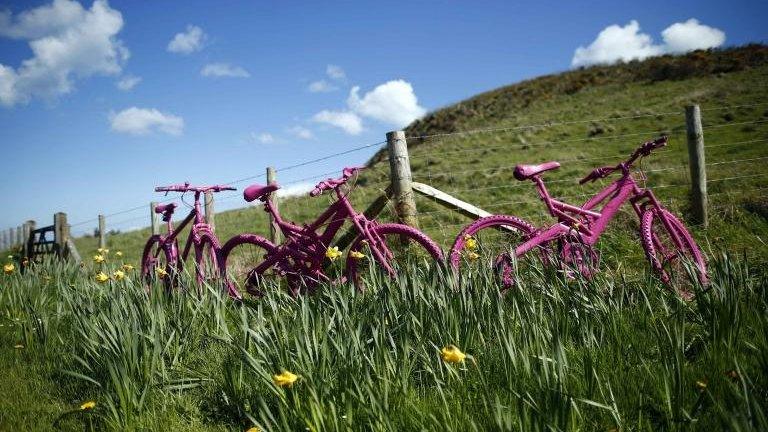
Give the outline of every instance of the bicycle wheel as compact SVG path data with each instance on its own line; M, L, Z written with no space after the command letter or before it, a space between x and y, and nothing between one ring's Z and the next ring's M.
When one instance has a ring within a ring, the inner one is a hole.
M390 277L396 277L398 269L406 268L408 263L422 264L425 260L443 262L443 253L441 249L434 241L418 230L402 224L382 224L371 229L371 238L360 235L352 244L348 252L345 266L347 277L361 291L374 284L377 278L384 274ZM386 263L379 262L370 248L377 247L384 257Z
M159 235L153 235L145 245L142 256L141 269L141 275L148 291L154 283L161 282L165 291L170 291L175 285L176 274L173 253L164 247L164 238ZM173 249L177 250L175 243Z
M526 259L514 256L514 249L519 245L530 239L536 230L534 226L524 220L514 216L500 215L492 215L477 220L463 229L456 238L450 252L450 264L459 277L470 277L474 274L480 275L492 269L497 280L501 285L500 289L504 291L516 285L515 269L519 273L532 262L531 258L536 254L529 253L525 254ZM544 252L541 257L546 261L548 256Z
M647 210L642 214L641 225L641 240L647 256L653 269L664 283L674 289L684 298L688 300L693 299L692 283L695 282L688 277L686 265L694 272L699 284L705 285L708 281L704 256L683 223L667 210L661 207L656 207Z
M207 230L202 230L198 233L200 241L195 244L195 261L196 267L195 269L198 295L202 295L203 291L203 287L205 283L210 284L214 283L220 278L219 256L221 247L215 235Z
M253 234L242 234L229 239L221 249L220 256L220 266L224 282L230 295L237 298L241 298L241 293L245 291L253 295L259 296L263 295L263 290L267 285L278 284L279 275L273 263L265 261L277 251L276 246L266 238Z

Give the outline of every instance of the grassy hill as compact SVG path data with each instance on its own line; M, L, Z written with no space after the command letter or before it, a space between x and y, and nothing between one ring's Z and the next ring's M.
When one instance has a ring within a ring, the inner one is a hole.
M759 44L719 51L698 51L682 56L665 56L611 66L599 66L541 77L493 90L431 113L407 128L414 180L429 184L495 213L512 213L538 223L550 221L531 184L515 181L511 175L515 164L559 160L563 168L545 175L553 194L581 202L600 185L579 186L576 181L596 166L614 164L626 157L640 142L664 134L671 136L668 149L645 159L648 184L672 210L688 216L689 181L684 121L684 105L700 103L705 131L712 224L708 232L692 227L698 240L714 249L745 250L766 258L768 231L765 177L724 178L758 175L768 156L768 86L768 47ZM619 217L617 228L609 231L600 246L609 266L642 261L634 217L627 212ZM422 198L417 198L420 228L447 247L468 219ZM265 233L267 224L262 208L251 207L217 214L217 233L222 240L242 232ZM352 199L361 211L386 187L388 168L385 153L379 153L368 162L371 169L359 180ZM289 220L304 221L314 217L327 203L327 197L315 198L303 197L285 200L280 207ZM109 240L110 248L124 250L127 260L138 261L141 248L150 232L146 229L114 235ZM92 236L75 240L83 256L93 254L97 242ZM391 219L390 208L380 218Z

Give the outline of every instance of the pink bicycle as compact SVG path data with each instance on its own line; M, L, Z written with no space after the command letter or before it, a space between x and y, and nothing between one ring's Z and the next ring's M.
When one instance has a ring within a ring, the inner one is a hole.
M203 282L216 279L220 276L219 260L220 244L210 225L205 222L200 202L201 195L208 191L217 192L237 189L227 186L203 186L197 187L186 184L160 187L155 188L155 192L179 192L183 194L187 192L194 192L194 203L187 217L174 229L172 217L177 205L173 203L156 206L155 212L162 215L162 219L166 224L168 232L164 235L152 235L144 247L141 266L143 279L149 284L160 279L168 291L177 285L178 276L193 246L195 253L195 272L198 285L198 294L202 293ZM183 253L179 255L178 238L179 234L190 222L192 224Z
M244 190L244 200L251 202L257 199L264 203L265 211L273 216L275 224L286 238L279 246L261 236L254 234L242 234L232 238L222 247L221 262L230 292L239 292L242 288L254 295L262 295L261 286L269 279L285 278L290 292L294 296L306 290L312 291L320 282L327 282L335 279L326 273L328 261L338 259L342 253L332 242L344 223L349 220L358 234L348 250L346 260L346 277L362 290L366 284L365 269L372 269L393 277L397 274L398 258L425 256L441 262L443 255L438 245L420 231L402 224L381 224L354 210L347 196L352 187L345 192L342 187L363 168L344 168L341 179L328 179L319 183L309 194L314 198L326 191L334 191L337 199L313 222L302 227L284 220L272 202L271 195L280 188L276 182L266 185L252 185Z
M450 263L454 269L459 269L463 263L470 266L472 262L486 263L494 266L504 290L516 286L515 269L537 257L545 266L557 262L569 275L576 271L589 278L598 268L598 255L593 247L623 204L629 201L640 220L640 234L641 242L652 268L664 283L674 287L683 298L692 299L686 267L692 269L701 285L707 283L706 264L703 254L681 221L661 205L650 190L639 186L632 177L630 170L637 160L649 155L654 150L667 145L667 138L663 137L643 144L625 161L615 166L596 168L578 183L583 184L603 178L616 171L621 171L621 177L599 192L580 207L565 203L551 197L540 174L560 167L559 162L549 162L539 165L516 165L513 176L519 181L532 180L551 215L559 221L548 227L538 228L516 216L496 215L481 218L464 228L456 239L450 252ZM606 201L603 208L597 211L596 207Z

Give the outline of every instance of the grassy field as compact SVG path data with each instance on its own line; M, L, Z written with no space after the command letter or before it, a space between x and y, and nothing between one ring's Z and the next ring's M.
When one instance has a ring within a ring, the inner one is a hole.
M84 267L47 262L22 275L14 271L0 279L0 430L50 430L54 423L63 430L245 430L254 425L264 430L768 430L768 319L768 273L768 201L764 166L768 157L768 47L752 46L724 51L658 58L626 65L591 68L537 79L494 90L430 114L407 129L414 178L493 212L519 215L537 224L550 222L531 184L512 179L514 164L560 160L562 168L544 175L554 195L579 203L601 185L578 186L576 181L596 166L614 164L626 158L637 145L662 133L670 136L670 147L644 160L647 184L675 214L689 215L689 185L683 107L691 102L701 104L707 150L711 219L709 230L686 222L711 261L712 289L685 304L649 277L637 234L638 223L630 212L621 212L599 245L602 271L594 281L569 280L534 267L525 272L521 289L500 297L489 275L476 274L454 291L451 278L425 264L412 267L398 281L381 281L362 295L346 285L327 287L314 296L293 299L273 290L266 298L237 304L220 297L215 286L202 298L144 293L133 270L122 281L96 282L96 271L112 272L125 263L136 266L149 229L111 235L107 264L91 263L97 240L88 236L74 240L85 259ZM446 247L468 220L423 198L417 198L420 228ZM265 233L267 222L261 207L217 213L217 234L222 240L246 231ZM351 198L360 211L386 187L388 166L383 154L374 156ZM317 215L329 197L284 199L280 208L289 220L306 221ZM453 344L470 356L454 365L440 359L441 348ZM285 368L301 377L290 389L276 386L272 378ZM88 400L97 403L94 409L79 409ZM393 217L389 207L380 219Z
M364 295L345 285L295 300L273 289L265 299L238 304L219 296L215 286L202 299L179 295L147 294L132 271L123 281L96 282L91 275L98 269L51 263L25 273L0 276L0 362L4 372L0 381L0 428L4 430L49 430L54 423L63 430L245 430L255 425L262 430L459 430L767 430L768 346L768 277L763 269L751 268L743 258L716 257L711 267L712 289L699 293L696 302L685 303L649 278L630 279L621 274L604 274L591 281L563 279L560 275L532 268L525 275L521 289L502 297L487 274L472 274L457 291L449 288L454 282L426 264L415 266L397 281L382 280ZM453 344L468 356L455 364L440 359L441 349ZM287 370L300 376L291 387L277 387L272 376ZM95 266L109 273L120 266L119 259ZM81 403L95 401L94 409L80 409Z

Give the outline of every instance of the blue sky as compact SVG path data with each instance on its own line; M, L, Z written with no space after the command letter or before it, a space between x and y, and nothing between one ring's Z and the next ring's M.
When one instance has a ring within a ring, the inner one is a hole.
M0 0L0 193L4 198L0 229L17 225L28 218L47 224L55 211L67 211L71 224L143 204L157 198L153 186L172 182L221 183L263 173L265 165L286 166L327 154L384 140L385 131L398 129L416 116L499 86L585 64L684 50L691 44L736 45L767 39L768 1L526 2L254 2L185 2L83 1L8 2ZM283 183L363 163L373 149L278 175ZM144 225L145 209L112 217L110 226L121 229ZM244 205L241 199L228 199L216 207L229 208ZM93 223L76 227L76 233L92 229ZM584 48L581 57L574 57L578 47Z

